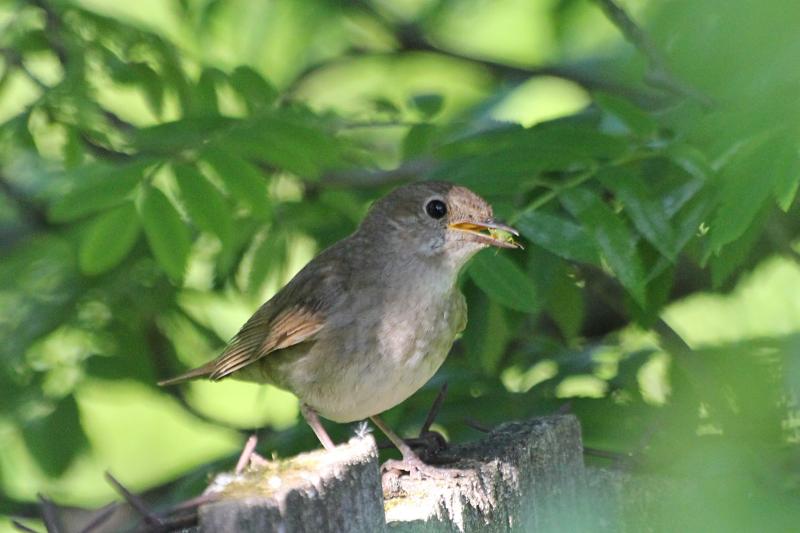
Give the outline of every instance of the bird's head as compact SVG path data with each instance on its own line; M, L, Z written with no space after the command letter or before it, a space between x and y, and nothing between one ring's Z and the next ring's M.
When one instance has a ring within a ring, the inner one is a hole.
M516 230L495 220L491 205L478 195L464 187L445 182L428 181L413 183L396 189L373 205L361 226L361 232L371 239L384 239L391 247L426 257L443 259L458 266L462 265L480 249L491 246L503 248L523 248L512 236L518 235Z

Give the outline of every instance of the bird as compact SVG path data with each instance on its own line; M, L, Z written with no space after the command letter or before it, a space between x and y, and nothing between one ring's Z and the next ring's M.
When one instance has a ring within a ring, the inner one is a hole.
M457 284L460 271L477 252L487 247L520 248L515 229L494 219L492 205L466 187L442 181L420 181L398 187L372 205L355 232L321 252L252 315L217 358L201 366L159 384L165 386L202 378L217 381L226 378L271 384L291 392L300 399L300 412L326 450L335 446L318 417L342 424L369 418L401 452L403 464L420 469L422 461L412 449L383 422L379 415L407 399L430 379L444 362L458 334L465 328L467 319L466 301Z

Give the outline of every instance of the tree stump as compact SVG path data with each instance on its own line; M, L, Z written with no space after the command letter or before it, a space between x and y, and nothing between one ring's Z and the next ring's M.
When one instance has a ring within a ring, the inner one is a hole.
M573 415L563 415L503 424L492 431L482 440L453 447L448 453L459 458L456 463L443 466L449 474L446 478L434 480L414 480L407 477L398 478L396 484L385 488L385 508L388 527L393 532L442 532L557 531L577 513L579 495L583 486L583 458L579 423Z
M385 524L377 450L372 435L364 438L355 438L331 451L318 450L289 459L269 462L265 465L250 468L238 476L227 474L219 475L206 492L218 493L218 501L201 506L199 512L199 531L204 532L274 532L289 533L309 531L317 533L334 532L355 532L371 533L385 530Z
M456 458L455 462L441 466L436 478L414 479L409 476L384 476L385 486L382 491L377 452L373 437L356 438L332 451L319 450L251 469L238 476L227 474L219 476L208 490L218 494L218 500L200 507L199 531L278 532L382 532L444 532L555 531L575 521L574 517L580 515L579 494L585 484L580 429L577 419L570 414L502 424L479 441L454 446L445 453Z

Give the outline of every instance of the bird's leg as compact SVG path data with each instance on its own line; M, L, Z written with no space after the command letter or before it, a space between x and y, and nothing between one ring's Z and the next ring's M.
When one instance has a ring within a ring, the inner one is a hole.
M422 463L421 459L403 439L397 435L380 419L378 415L375 415L370 417L372 421L386 436L400 452L403 458L403 461L416 462Z
M402 460L389 460L384 463L381 468L383 473L387 474L391 474L395 477L407 473L413 477L419 479L424 477L437 479L448 478L453 474L445 470L441 470L431 465L426 464L401 437L396 434L376 415L370 417L373 423L384 433L400 452L402 456Z
M322 424L316 412L311 408L305 404L301 404L300 410L303 417L314 432L320 442L326 450L331 450L335 448L335 445Z
M446 396L448 386L446 381L440 389L432 405L420 430L418 439L410 439L409 444L423 447L425 459L429 460L447 448L447 443L443 436L439 433L430 429L440 410Z
M257 443L257 435L254 434L249 437L240 455L235 468L235 474L237 475L241 474L248 465L252 466L255 465L263 465L267 463L267 461L255 451Z

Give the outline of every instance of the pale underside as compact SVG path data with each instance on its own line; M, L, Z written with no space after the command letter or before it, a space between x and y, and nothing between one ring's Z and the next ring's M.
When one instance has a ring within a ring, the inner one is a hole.
M432 287L423 282L389 291L384 287L360 287L361 298L344 298L340 304L352 313L331 313L323 326L308 339L293 346L277 350L232 374L235 379L271 383L291 391L325 418L339 422L360 420L382 412L402 402L425 384L443 363L457 335L466 325L466 305L463 297L455 287Z

